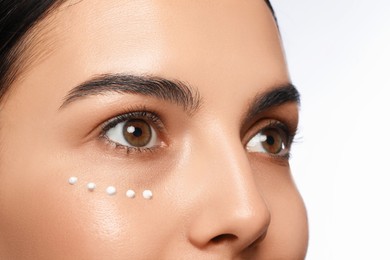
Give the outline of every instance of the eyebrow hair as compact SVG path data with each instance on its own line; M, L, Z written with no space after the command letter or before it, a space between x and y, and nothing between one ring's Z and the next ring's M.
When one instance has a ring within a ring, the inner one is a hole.
M75 101L89 96L102 95L109 92L114 92L124 94L136 94L145 96L156 97L154 98L165 100L183 107L184 111L185 111L192 115L201 106L201 100L199 92L188 84L178 80L171 80L156 76L142 75L144 76L121 74L103 74L93 78L72 89L65 98L63 103L60 107L60 109Z
M147 75L109 74L104 74L92 78L77 86L70 91L65 98L60 108L61 109L73 102L89 96L104 95L105 93L114 92L124 94L135 94L153 97L160 99L165 100L183 107L184 111L188 112L190 115L195 113L199 108L202 102L199 91L188 84L176 79L172 80L160 77ZM259 94L253 99L243 122L247 121L266 110L290 102L294 102L300 105L300 95L294 84L288 83L272 89L268 92Z
M286 103L292 102L296 103L300 106L300 95L298 91L294 85L290 83L285 84L272 89L266 93L262 93L256 96L251 103L244 121L242 122L247 122L252 118L266 110L270 109L274 107L280 106Z

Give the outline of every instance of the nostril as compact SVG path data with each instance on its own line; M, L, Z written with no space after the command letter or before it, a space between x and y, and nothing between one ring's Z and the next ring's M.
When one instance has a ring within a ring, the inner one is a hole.
M267 231L265 231L262 235L249 245L248 248L254 248L258 246L265 238L267 234Z
M232 234L222 234L220 235L219 235L211 239L211 242L215 244L218 244L229 241L233 241L237 239L238 237Z

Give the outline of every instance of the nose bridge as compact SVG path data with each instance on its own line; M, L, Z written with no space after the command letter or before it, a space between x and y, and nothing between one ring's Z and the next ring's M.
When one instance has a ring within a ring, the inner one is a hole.
M198 163L199 167L203 168L202 171L209 173L210 184L218 184L219 190L216 195L217 197L221 196L225 199L228 194L223 194L224 191L229 190L232 198L229 199L240 201L245 201L249 198L245 194L254 192L255 187L252 173L250 165L240 141L235 140L231 137L225 135L213 139L213 144L209 143L208 145L206 154L201 159L202 163Z
M193 169L201 176L202 184L202 189L199 201L198 213L193 221L191 232L191 240L199 247L218 241L224 240L233 242L240 247L248 245L263 235L266 231L270 221L270 214L266 204L257 185L249 162L245 151L240 140L239 135L235 136L231 131L225 131L219 128L216 132L209 131L203 139L194 146L192 150L193 156Z

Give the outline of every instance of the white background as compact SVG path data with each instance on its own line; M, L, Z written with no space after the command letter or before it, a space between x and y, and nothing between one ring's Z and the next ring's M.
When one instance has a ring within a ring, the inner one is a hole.
M291 164L296 183L305 201L309 216L310 236L307 260L350 259L390 259L390 183L389 178L390 148L390 0L271 0L277 14L292 79L302 94L301 119L298 139L293 149Z

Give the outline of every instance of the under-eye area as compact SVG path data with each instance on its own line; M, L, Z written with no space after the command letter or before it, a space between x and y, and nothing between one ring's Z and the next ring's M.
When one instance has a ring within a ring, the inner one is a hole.
M85 184L80 183L78 179L78 177L73 176L68 179L68 183L73 186L77 186L80 188L84 188L90 192L97 192L100 190L110 196L118 195L120 194L132 199L136 198L136 191L132 189L128 189L122 192L123 191L118 191L116 187L111 185L103 187L100 189L97 186L94 182L88 182ZM153 198L153 193L152 191L148 189L144 189L142 192L142 197L147 200L149 200Z

